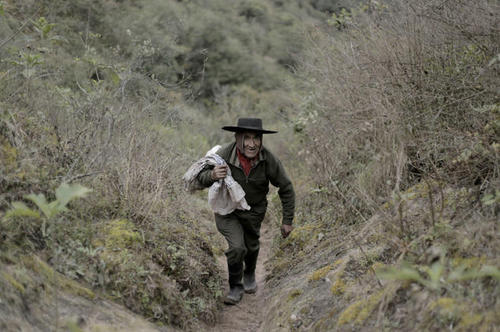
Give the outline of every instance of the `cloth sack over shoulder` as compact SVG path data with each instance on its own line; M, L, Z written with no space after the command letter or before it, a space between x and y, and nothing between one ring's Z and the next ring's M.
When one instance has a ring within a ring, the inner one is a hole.
M221 215L227 215L237 209L242 210L249 210L250 208L244 197L245 193L241 186L232 177L228 166L228 173L226 177L213 183L209 189L208 196L208 201L209 205L214 212ZM197 178L200 172L208 165L216 166L219 165L227 165L224 159L215 153L221 147L217 145L209 151L207 153L204 157L193 164L184 175L183 178L186 188L190 193L204 188Z

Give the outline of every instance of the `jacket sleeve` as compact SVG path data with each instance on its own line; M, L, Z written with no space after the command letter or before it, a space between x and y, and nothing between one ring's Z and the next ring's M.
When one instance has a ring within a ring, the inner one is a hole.
M293 221L295 208L295 194L293 186L291 181L286 173L284 168L279 160L270 153L269 154L268 159L269 163L269 167L268 171L269 179L272 185L279 188L278 194L282 203L283 224L291 225Z
M214 167L215 166L208 165L198 174L197 178L200 183L201 184L205 187L209 187L216 181L211 178L211 172Z

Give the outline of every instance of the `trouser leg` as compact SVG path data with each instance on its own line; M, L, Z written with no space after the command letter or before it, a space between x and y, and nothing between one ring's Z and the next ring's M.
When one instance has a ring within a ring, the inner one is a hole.
M225 253L227 259L229 279L229 287L242 286L243 264L244 258L247 252L246 246L245 245L244 232L243 228L238 219L233 213L225 216L217 215L216 213L215 217L217 229L225 238L228 244L228 248Z
M247 254L246 254L244 259L245 265L245 273L249 274L254 272L256 268L257 260L260 246L258 237L256 238L253 236L245 236L245 241L247 249Z
M260 244L259 237L260 239L260 229L262 221L264 215L258 214L259 215L247 213L240 217L241 222L244 232L244 237L245 245L247 252L244 259L245 263L245 274L251 274L255 272L258 255L259 254Z
M243 267L243 263L238 263L236 264L228 265L228 277L229 275L228 281L231 288L233 287L240 286L242 285Z
M253 274L255 270L260 246L259 241L261 224L264 217L265 213L255 213L252 211L236 211L228 215L223 216L215 214L216 225L218 230L225 238L228 244L228 250L225 252L227 259L229 275L229 282L230 286L241 285L241 281L243 273L243 261L245 264L245 273Z

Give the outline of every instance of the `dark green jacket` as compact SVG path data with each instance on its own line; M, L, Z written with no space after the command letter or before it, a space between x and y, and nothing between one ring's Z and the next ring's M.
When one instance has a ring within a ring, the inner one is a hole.
M245 192L245 199L253 211L259 213L265 213L267 206L267 201L266 197L269 191L269 182L279 189L278 193L282 203L283 213L283 224L291 225L293 220L295 207L295 194L293 186L284 169L280 161L268 150L264 147L261 148L259 160L251 170L248 177L244 173L240 165L236 152L236 143L234 142L222 146L217 153L220 156L226 161L230 168L232 177L239 183ZM211 169L214 167L210 167L201 172L198 176L199 181L206 187L211 186L214 182L211 177Z

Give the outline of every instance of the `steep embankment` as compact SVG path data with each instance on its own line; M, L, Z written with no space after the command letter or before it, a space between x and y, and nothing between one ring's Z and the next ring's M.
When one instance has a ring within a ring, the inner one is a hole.
M3 254L3 261L0 265L1 269L0 288L2 295L0 306L0 329L7 332L14 331L138 331L174 331L171 328L167 329L156 326L144 318L117 304L100 296L90 289L58 273L36 256L25 257L23 264L13 262L5 263L6 258Z
M266 316L262 329L275 331L306 330L323 331L378 330L383 328L409 330L438 330L442 324L452 323L458 331L478 330L494 331L499 322L500 307L497 302L500 260L498 256L498 218L484 219L480 212L471 210L472 192L464 188L440 188L438 183L432 183L430 188L423 182L408 190L404 201L392 201L381 207L378 213L365 222L350 227L339 223L309 222L297 228L292 238L282 242L276 252L268 284ZM401 232L417 235L402 239L397 236ZM480 298L473 294L481 294Z
M180 180L185 169L213 144L227 140L220 131L222 117L230 124L243 113L264 114L269 120L278 117L268 109L281 110L291 103L283 82L292 77L290 67L294 65L294 55L302 50L302 22L315 21L324 15L301 1L274 2L262 1L89 1L83 0L0 1L0 253L2 292L0 296L0 324L6 326L20 314L33 318L33 330L55 325L48 317L67 318L58 307L59 300L69 301L68 289L59 289L27 263L32 258L46 263L51 275L60 274L64 284L90 290L100 298L110 299L153 322L190 330L213 323L219 309L222 283L214 255L222 249L205 205L187 195ZM63 210L58 189L61 184L76 182L92 190L86 198L72 201Z
M365 6L335 15L330 22L331 28L313 30L310 34L311 45L298 72L305 82L304 104L295 124L296 136L302 144L295 153L305 165L297 185L299 207L296 219L296 228L289 239L278 243L272 260L264 330L301 331L374 331L387 330L410 331L497 331L500 324L500 251L499 215L500 211L500 106L498 96L500 80L500 8L496 2L389 1L369 3Z

